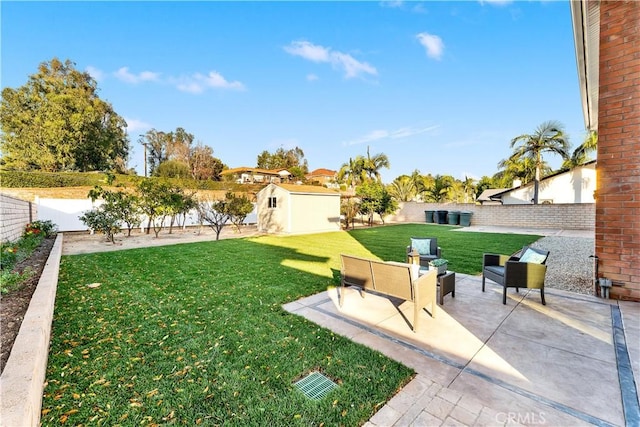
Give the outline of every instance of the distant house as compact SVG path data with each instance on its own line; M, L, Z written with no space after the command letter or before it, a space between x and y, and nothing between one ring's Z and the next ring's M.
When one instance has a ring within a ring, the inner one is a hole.
M297 234L336 231L341 230L340 215L340 192L318 186L286 184L269 184L256 194L257 204L257 227L259 231L269 233Z
M313 171L305 175L307 182L314 184L316 183L324 186L330 188L339 188L339 185L335 182L337 174L337 172L332 170L320 168Z
M280 169L274 170L246 167L239 167L226 170L221 172L221 175L226 176L231 176L235 178L236 182L244 184L276 183L287 182L289 181L292 174L285 169Z
M497 205L502 204L502 201L500 195L511 189L501 188L499 189L488 189L484 190L476 200L478 202L483 205Z
M539 185L539 204L554 204L563 203L567 204L580 203L595 203L594 193L596 189L596 161L593 160L570 170L554 174L541 179ZM534 183L530 182L510 189L500 189L492 194L486 192L490 190L485 190L478 199L481 203L486 204L479 199L486 195L489 202L505 204L532 204L534 189Z

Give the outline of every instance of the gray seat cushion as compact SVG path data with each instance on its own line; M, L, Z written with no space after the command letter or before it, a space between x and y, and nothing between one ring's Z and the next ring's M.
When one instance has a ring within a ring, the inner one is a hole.
M504 276L504 266L485 266L485 270L486 270L500 276Z

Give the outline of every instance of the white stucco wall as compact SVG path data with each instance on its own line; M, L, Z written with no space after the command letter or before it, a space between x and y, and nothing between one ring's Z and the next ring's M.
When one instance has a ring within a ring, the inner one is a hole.
M555 204L564 203L595 203L594 194L596 187L596 175L595 164L592 163L541 181L539 189L539 203L551 203ZM534 188L532 183L524 187L512 191L502 196L503 204L530 204L533 198Z

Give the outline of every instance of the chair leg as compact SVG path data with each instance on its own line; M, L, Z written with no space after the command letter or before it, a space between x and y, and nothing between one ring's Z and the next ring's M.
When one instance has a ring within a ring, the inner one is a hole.
M507 291L507 287L505 286L503 286L503 305L506 305Z
M485 292L485 276L483 271L482 282L482 291Z
M542 304L545 305L546 305L546 303L544 294L544 290L542 287L540 290Z

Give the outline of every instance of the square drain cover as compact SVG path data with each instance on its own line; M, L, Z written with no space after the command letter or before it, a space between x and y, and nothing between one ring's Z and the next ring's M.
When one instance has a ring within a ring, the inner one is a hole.
M338 385L319 372L313 372L306 377L293 384L306 396L315 400L319 400L329 393L332 390Z

